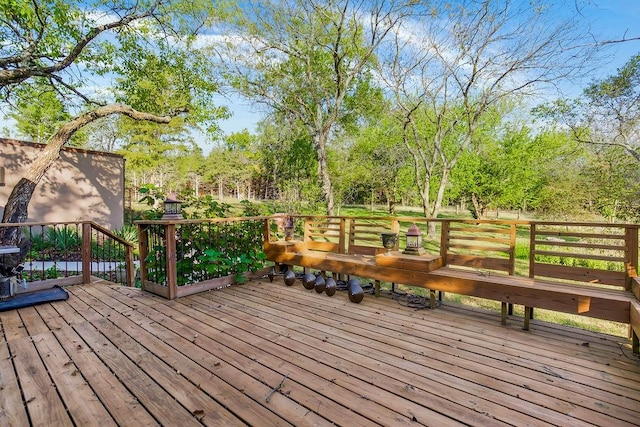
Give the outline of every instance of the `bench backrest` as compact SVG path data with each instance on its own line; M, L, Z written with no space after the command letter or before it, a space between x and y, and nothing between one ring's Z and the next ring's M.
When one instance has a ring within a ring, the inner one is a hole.
M373 219L351 218L349 222L348 236L349 234L347 254L370 255L376 255L388 251L382 246L381 233L386 232L391 232L398 233L398 239L396 239L395 247L391 250L398 250L399 246L399 223L395 220L379 220Z
M597 225L585 223L565 223L540 222L530 224L530 246L529 273L530 277L547 277L582 283L610 285L630 289L631 279L637 275L638 263L637 243L638 239L638 229L621 225Z
M304 239L307 249L311 250L354 255L376 255L387 250L382 247L381 232L399 232L399 224L396 220L382 219L335 217L306 217L304 227ZM397 240L394 250L399 250L399 239Z
M515 268L516 225L511 223L495 221L447 220L442 222L440 250L444 265L454 265L503 272L513 275Z
M345 219L338 217L309 217L305 219L304 228L304 241L308 249L313 250L336 253L345 253Z

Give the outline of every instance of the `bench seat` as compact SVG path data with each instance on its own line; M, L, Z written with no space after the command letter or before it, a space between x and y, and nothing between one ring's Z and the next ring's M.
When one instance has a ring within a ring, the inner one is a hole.
M636 299L631 292L613 289L599 288L589 285L570 284L556 281L528 278L453 266L442 266L442 259L438 256L419 257L397 254L388 258L386 255L369 256L340 254L309 250L305 250L299 245L276 245L272 244L265 248L268 259L281 264L294 265L321 270L420 287L435 291L448 292L499 301L506 304L515 304L592 317L607 320L630 324L630 303Z
M484 298L510 304L515 304L586 316L629 324L630 320L630 303L636 299L631 292L614 289L599 288L589 285L572 284L555 281L505 275L465 269L456 267L443 267L430 273L429 288L433 289Z

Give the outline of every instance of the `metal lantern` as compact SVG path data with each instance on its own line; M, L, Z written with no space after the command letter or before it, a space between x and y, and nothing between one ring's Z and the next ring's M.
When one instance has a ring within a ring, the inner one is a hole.
M288 216L285 221L284 227L285 231L285 241L288 241L293 240L294 236L294 222L293 217L289 216Z
M181 212L181 206L182 202L175 197L177 196L173 193L169 194L164 202L164 213L162 217L163 220L170 219L184 219L184 218Z
M418 226L414 223L412 226L410 226L406 234L406 247L402 254L415 255L420 255L423 253L422 242L422 233Z

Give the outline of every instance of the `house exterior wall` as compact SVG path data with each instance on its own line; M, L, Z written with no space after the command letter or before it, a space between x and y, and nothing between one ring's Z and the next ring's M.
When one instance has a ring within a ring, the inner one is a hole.
M28 222L57 222L90 220L111 229L121 228L124 222L124 173L125 161L122 156L110 153L70 148L64 148L61 152L59 158L47 172L36 188L28 208ZM0 138L0 167L4 167L5 186L0 186L0 214L3 213L6 202L14 186L20 179L31 163L43 149L45 145L34 143Z

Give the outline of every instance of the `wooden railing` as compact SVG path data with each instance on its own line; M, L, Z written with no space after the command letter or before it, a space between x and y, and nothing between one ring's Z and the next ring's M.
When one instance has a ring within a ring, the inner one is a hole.
M530 254L529 277L545 277L585 283L608 285L629 290L631 286L631 279L637 276L638 266L638 227L630 225L543 222L535 222L530 224Z
M224 286L244 280L245 273L255 273L264 267L265 256L263 250L264 242L269 240L270 217L244 217L197 220L174 220L140 221L136 222L139 231L141 284L143 289L170 299Z
M23 262L24 269L20 274L27 286L18 288L18 292L22 292L61 285L88 283L95 277L131 286L135 285L135 246L107 229L91 221L81 222L54 222L8 223L0 224L1 228L19 227L24 237L30 241L31 246L25 255Z
M304 224L304 235L297 237L304 242L307 249L344 254L363 254L374 255L383 251L379 233L390 231L400 233L396 250L405 247L405 231L413 222L426 231L429 222L436 223L440 236L427 241L432 253L439 253L445 265L500 272L510 275L546 278L597 286L608 285L630 289L631 279L638 274L638 224L624 224L505 220L427 219L420 217L347 217L293 216L295 221Z

